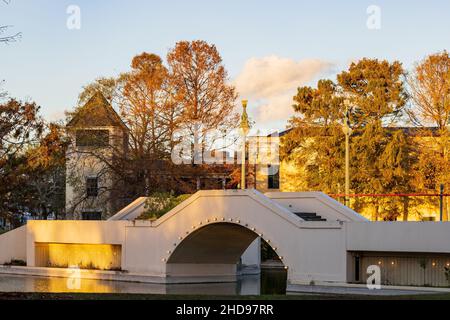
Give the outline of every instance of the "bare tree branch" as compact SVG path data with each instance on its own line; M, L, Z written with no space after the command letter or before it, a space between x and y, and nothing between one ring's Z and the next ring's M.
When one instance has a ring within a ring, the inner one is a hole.
M23 33L19 32L11 35L0 36L0 43L7 43L14 42L20 39ZM8 29L13 26L6 25L2 25L4 26L0 26L0 35L5 34ZM11 4L10 3L10 0L3 0L3 2L7 5Z

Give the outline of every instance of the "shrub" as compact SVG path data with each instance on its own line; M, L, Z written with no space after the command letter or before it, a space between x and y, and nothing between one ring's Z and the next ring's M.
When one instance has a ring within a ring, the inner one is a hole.
M14 259L9 262L4 264L6 266L26 266L26 262L22 260L21 260Z
M149 196L145 204L145 211L138 219L148 220L152 220L157 219L165 214L182 202L189 198L190 196L189 194L176 196L172 193L164 192L156 192Z

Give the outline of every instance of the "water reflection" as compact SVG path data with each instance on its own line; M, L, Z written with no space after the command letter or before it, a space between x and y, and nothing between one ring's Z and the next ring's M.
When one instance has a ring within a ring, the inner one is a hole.
M232 283L183 284L169 284L171 285L124 282L82 279L80 289L68 289L66 278L48 278L27 276L7 275L0 275L0 292L57 292L110 293L136 293L159 294L178 294L187 295L191 294L206 295L249 295L272 294L286 294L286 272L283 270L263 270L260 276L256 275L240 277L239 281Z

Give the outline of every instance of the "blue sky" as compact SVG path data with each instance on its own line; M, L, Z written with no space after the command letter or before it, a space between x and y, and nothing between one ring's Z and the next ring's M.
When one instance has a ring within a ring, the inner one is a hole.
M13 96L23 99L32 99L42 106L44 115L50 119L60 117L63 112L74 107L82 86L100 76L111 76L127 70L133 56L144 51L156 53L164 57L169 49L179 40L202 39L217 45L227 67L231 81L267 78L261 87L273 83L283 84L283 74L274 78L279 64L289 69L289 63L295 64L299 72L290 75L288 90L278 93L262 89L267 94L258 96L257 87L249 91L251 112L257 121L263 107L269 113L260 121L269 126L283 126L285 122L282 118L268 121L275 109L288 108L295 78L299 77L297 86L314 83L319 77L332 77L352 61L365 56L391 60L398 59L408 68L428 54L450 48L450 2L440 0L418 1L394 0L388 1L319 1L211 0L170 1L114 0L12 0L9 5L0 4L0 25L14 25L13 31L20 31L24 34L19 42L0 47L0 78L5 80L4 88ZM81 30L69 30L66 26L67 15L66 10L69 5L78 5L81 10ZM366 10L372 4L381 8L381 30L369 30L366 25L368 17ZM310 61L321 61L322 65L301 78L301 73ZM247 88L243 88L243 94L247 95Z

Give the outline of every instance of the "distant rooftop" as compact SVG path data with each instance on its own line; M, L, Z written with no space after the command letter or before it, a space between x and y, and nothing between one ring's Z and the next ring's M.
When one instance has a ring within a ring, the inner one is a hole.
M101 92L96 92L89 100L86 104L78 109L75 113L71 120L68 122L67 127L97 127L114 126L118 127L127 128L123 121L108 101Z

